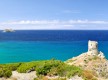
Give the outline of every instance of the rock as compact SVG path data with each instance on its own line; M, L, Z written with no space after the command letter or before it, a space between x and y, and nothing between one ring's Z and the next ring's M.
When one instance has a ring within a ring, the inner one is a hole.
M67 80L84 80L82 78L77 75L73 77Z
M98 55L99 57L104 58L105 58L104 54L100 51Z
M18 73L17 71L13 71L12 74L11 78L12 77L14 77L18 80L34 80L34 78L38 77L36 75L36 71L33 71L29 73Z

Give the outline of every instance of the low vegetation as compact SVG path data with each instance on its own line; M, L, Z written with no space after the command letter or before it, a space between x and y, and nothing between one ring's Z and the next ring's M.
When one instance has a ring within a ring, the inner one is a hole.
M30 72L31 69L33 71L34 69L37 73L36 74L38 77L43 75L44 76L48 75L49 76L57 76L57 75L62 77L65 76L70 77L76 75L81 75L82 70L78 67L74 66L72 66L68 65L61 61L52 59L53 60L39 61L24 63L22 63L17 69L18 72L23 73Z
M15 70L19 72L20 73L28 73L32 71L36 71L36 75L39 76L33 80L40 80L44 77L45 79L45 76L49 76L52 77L57 76L61 77L55 80L66 80L66 78L70 78L76 75L77 75L87 80L95 78L94 77L94 76L88 72L87 71L83 71L80 67L77 67L73 65L69 65L59 60L56 60L52 59L50 60L39 61L25 62L21 63L7 64L0 65L0 77L6 77L6 78L11 76L12 75L12 71L16 71Z
M92 71L84 70L82 75L84 79L85 80L97 80L97 77L96 79Z
M7 78L11 76L12 75L12 71L7 68L3 65L0 65L0 77L3 77Z

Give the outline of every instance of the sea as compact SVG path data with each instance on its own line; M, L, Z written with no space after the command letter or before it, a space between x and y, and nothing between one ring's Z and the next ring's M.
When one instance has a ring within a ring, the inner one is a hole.
M8 63L23 62L34 61L41 60L58 59L56 60L66 61L66 60L79 55L84 52L87 52L88 48L88 40L98 41L98 47L99 51L102 51L108 60L108 30L17 30L14 32L6 32L0 31L0 63Z

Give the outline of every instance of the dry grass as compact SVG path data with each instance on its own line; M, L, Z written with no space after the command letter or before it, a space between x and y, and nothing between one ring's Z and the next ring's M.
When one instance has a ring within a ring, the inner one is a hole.
M85 70L84 69L82 76L83 74L84 79L91 80L97 80L94 76L94 75L91 71Z

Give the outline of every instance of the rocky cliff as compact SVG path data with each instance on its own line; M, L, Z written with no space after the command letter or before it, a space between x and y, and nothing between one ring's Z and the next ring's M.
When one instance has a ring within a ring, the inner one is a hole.
M94 41L88 41L88 51L84 53L83 53L80 55L76 57L74 57L66 61L67 64L71 65L75 65L80 67L84 70L88 70L94 72L94 76L96 76L99 80L103 79L102 80L108 79L108 61L105 57L103 53L100 51L98 51L98 42Z

